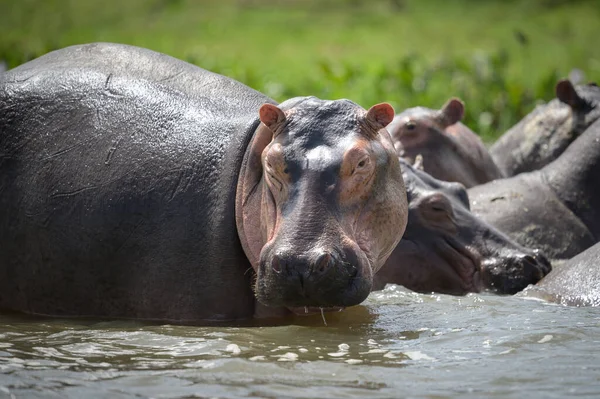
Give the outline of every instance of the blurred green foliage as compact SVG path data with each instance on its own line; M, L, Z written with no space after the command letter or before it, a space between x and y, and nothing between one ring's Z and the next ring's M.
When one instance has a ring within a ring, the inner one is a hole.
M74 44L97 41L128 43L163 52L236 79L280 101L298 95L313 95L323 98L348 98L366 107L383 100L392 103L397 110L418 105L439 108L450 96L458 96L466 102L465 122L489 143L533 109L537 102L553 99L555 82L576 67L585 73L586 79L600 81L600 47L594 41L600 37L600 8L595 0L267 0L0 0L0 59L12 67L52 50Z

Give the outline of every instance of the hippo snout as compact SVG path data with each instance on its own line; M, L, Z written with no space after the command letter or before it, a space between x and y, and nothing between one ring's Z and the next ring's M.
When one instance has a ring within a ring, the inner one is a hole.
M340 262L340 256L334 252L322 252L316 256L306 257L295 256L292 254L280 253L273 256L270 263L271 269L276 273L286 273L292 276L297 275L303 281L305 277L308 281L312 279L315 280L326 277L330 273L335 273L335 268Z
M513 253L509 255L489 259L483 262L482 267L483 280L490 289L500 294L514 294L522 290L531 284L535 284L539 281L553 269L548 259L537 249L527 253Z
M350 250L342 250L332 249L298 254L291 250L274 251L270 256L264 256L259 267L256 286L257 290L257 298L266 305L292 307L306 306L315 307L343 307L355 305L363 301L369 294L372 282L363 271L364 265L356 254Z

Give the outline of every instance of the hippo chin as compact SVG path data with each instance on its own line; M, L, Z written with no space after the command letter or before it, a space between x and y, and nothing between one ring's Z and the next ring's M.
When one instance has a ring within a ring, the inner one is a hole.
M600 191L598 185L598 176L600 176L600 119L593 124L580 136L555 160L538 171L520 174L510 178L502 179L469 189L471 208L475 214L498 228L523 245L539 248L552 259L569 259L597 242L600 237Z
M463 185L439 180L401 160L409 204L408 223L403 237L384 266L375 277L375 289L381 289L387 283L399 284L418 292L435 292L458 295L486 290L501 294L513 294L538 281L551 270L551 265L538 250L530 250L521 246L499 231L470 212L468 196Z
M556 98L546 104L538 106L517 124L501 136L490 149L493 160L507 177L514 176L520 173L537 170L548 164L562 154L569 145L594 122L600 117L600 88L594 84L575 86L568 80L560 80L556 86Z
M541 298L549 301L571 306L600 306L600 243L597 243L583 252L556 268L539 283L537 285L527 288L523 293L524 296L529 296Z
M504 177L493 161L481 139L465 125L461 123L464 113L464 105L458 98L450 98L439 111L423 107L409 108L397 115L387 128L390 133L399 156L412 163L421 155L423 170L435 178L446 181L462 183L466 188Z
M271 99L235 81L159 53L126 45L100 43L60 49L0 75L0 240L0 308L46 315L149 319L180 322L241 319L297 307L339 308L360 303L370 293L373 277L399 241L406 225L407 207L401 170L389 135L384 128L393 119L393 108L383 103L366 110L348 100L326 101L310 97L291 99L278 106Z

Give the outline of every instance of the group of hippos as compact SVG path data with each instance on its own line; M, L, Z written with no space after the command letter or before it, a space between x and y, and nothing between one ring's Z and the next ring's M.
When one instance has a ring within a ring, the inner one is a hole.
M524 290L545 299L571 305L600 305L600 195L600 106L600 88L593 84L575 86L567 80L557 82L555 99L538 107L487 149L478 136L461 123L465 105L453 97L439 109L410 108L396 115L389 103L378 103L367 110L348 100L323 101L314 97L294 97L281 104L234 80L154 51L121 44L95 43L57 50L0 74L0 309L46 316L122 318L191 323L270 317L338 310L361 303L371 292L393 282L415 291L461 295L482 290L511 295Z

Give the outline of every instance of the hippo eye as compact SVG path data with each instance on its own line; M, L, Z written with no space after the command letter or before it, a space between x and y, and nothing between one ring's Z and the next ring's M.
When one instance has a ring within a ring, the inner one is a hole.
M370 159L367 157L363 157L356 165L356 167L352 170L352 174L353 174L358 171L360 171L370 164Z
M407 130L415 130L417 126L415 122L411 120L406 123L405 126Z

